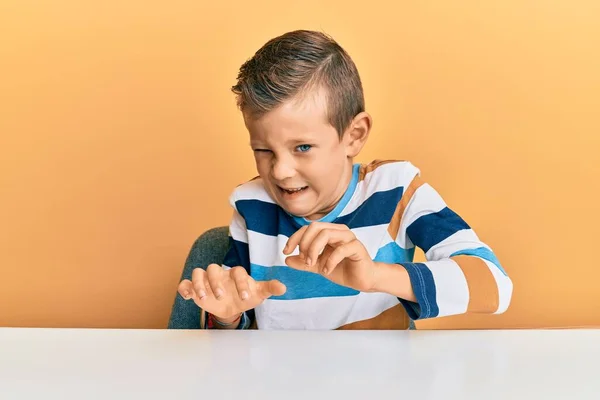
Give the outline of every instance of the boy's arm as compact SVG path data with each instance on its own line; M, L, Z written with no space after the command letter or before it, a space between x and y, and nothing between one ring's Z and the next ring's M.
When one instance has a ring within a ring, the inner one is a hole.
M397 294L412 319L421 319L468 313L482 313L497 314L505 312L511 300L513 287L511 279L507 275L492 250L480 240L467 223L447 206L441 197L431 186L423 182L417 174L406 190L396 211L397 218L390 225L391 230L397 229L396 242L400 247L407 249L417 246L424 251L427 261L423 263L399 263L403 268L392 265L379 265L383 286L398 283L394 291L381 290Z
M250 276L250 267L249 256L248 239L245 222L243 218L234 206L234 212L229 227L229 243L227 251L222 264L223 269L227 269L238 266L244 267ZM223 320L221 324L217 320L211 327L204 310L201 320L201 328L206 329L210 328L217 329L246 329L250 326L253 316L253 311L244 312L239 319L231 322Z

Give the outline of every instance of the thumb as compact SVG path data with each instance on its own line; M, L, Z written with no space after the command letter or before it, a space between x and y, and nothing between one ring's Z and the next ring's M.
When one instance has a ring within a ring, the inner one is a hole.
M259 293L265 298L273 296L278 296L282 295L286 292L287 288L284 284L277 280L272 280L268 281L257 282L259 286Z
M311 267L307 266L305 258L299 255L290 256L285 258L285 264L290 267L294 269L305 271L313 272L317 272L317 263L313 261L313 265Z

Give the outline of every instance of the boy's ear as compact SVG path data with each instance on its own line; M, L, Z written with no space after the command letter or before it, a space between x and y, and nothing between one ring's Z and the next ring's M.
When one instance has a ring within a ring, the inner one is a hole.
M372 125L372 117L366 112L361 112L355 116L344 134L343 139L346 149L347 157L351 158L357 156L365 144L368 138Z

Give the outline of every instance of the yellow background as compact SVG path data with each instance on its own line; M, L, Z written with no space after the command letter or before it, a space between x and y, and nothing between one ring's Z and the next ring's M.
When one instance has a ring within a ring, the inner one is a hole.
M256 175L245 129L229 89L241 63L271 37L299 28L323 30L333 35L353 56L363 77L367 106L375 121L371 138L358 162L379 158L408 159L421 168L423 175L496 252L516 285L510 311L500 316L460 316L418 323L421 328L463 328L579 326L600 324L600 268L597 261L600 128L600 1L368 1L178 1L159 2L110 0L105 2L4 0L0 5L0 326L165 328L185 257L195 238L208 228L229 223L230 209L226 199L234 186Z

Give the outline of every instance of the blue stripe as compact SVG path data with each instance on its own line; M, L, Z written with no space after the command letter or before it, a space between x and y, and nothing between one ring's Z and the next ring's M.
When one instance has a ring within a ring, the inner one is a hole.
M276 236L279 234L289 237L301 227L293 221L292 217L288 215L285 211L276 204L264 202L259 200L239 200L235 203L238 211L245 221L247 229L256 232L272 236Z
M390 222L397 206L403 194L404 187L398 187L390 190L374 193L353 212L337 219L336 223L347 225L350 229L385 224Z
M410 225L407 229L408 236L412 242L426 253L432 247L459 231L466 229L470 229L469 225L459 216L447 207L438 212L425 215L419 218Z
M300 224L276 204L266 202L258 200L237 200L236 208L245 221L247 229L270 236L284 235L289 237L300 228ZM350 229L385 224L389 223L402 196L404 188L399 187L386 191L374 193L354 211L333 221L334 223L347 225Z
M394 264L394 263L411 262L413 261L415 251L414 247L410 249L405 249L401 247L395 242L392 242L379 249L373 261Z
M282 266L266 267L255 264L251 264L251 276L258 281L264 281L276 279L282 282L287 288L286 292L281 296L274 296L269 299L282 300L287 300L341 296L353 296L360 293L353 289L336 284L324 277L318 274L294 269L287 266Z
M248 244L240 241L235 240L229 235L229 247L227 252L222 263L230 267L241 266L245 268L248 272L250 271L249 248Z
M483 247L478 248L461 250L453 253L450 257L452 257L460 255L477 256L495 264L498 268L505 276L507 275L496 256L492 251L487 248Z
M412 302L399 298L399 301L404 305L409 316L413 320L437 317L439 313L439 310L436 299L436 288L432 273L424 263L402 263L401 265L405 267L409 275L410 280L418 305Z

